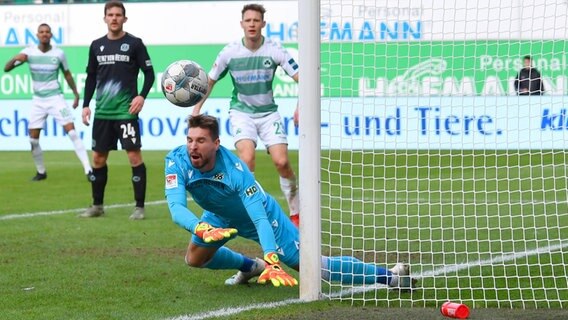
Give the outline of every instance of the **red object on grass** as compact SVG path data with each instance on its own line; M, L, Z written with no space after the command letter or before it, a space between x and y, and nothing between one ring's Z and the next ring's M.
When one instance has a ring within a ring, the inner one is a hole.
M462 319L467 319L469 316L469 312L470 314L469 308L464 304L452 302L449 301L444 303L441 307L440 311L441 311L442 315L453 318Z

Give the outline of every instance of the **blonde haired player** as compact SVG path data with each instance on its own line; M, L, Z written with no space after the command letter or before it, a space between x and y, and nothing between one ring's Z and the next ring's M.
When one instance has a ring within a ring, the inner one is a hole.
M72 111L65 102L58 79L59 70L62 70L66 81L74 94L73 108L77 108L79 101L79 95L65 56L64 52L50 43L52 37L51 28L48 24L43 23L38 26L37 36L40 44L27 47L5 64L4 71L8 72L27 61L33 83L33 101L29 122L29 132L32 156L38 173L31 180L38 181L45 180L47 176L42 150L39 143L40 133L48 116L51 115L62 126L74 145L75 153L83 165L84 171L90 182L91 176L91 168L86 150L74 127Z
M209 73L209 88L208 95L194 107L193 115L199 114L203 104L212 90L216 82L220 80L229 72L234 86L229 113L232 133L239 156L247 165L252 173L255 169L255 152L258 136L265 145L280 176L280 185L289 206L290 218L295 225L299 225L299 203L297 182L295 174L289 162L287 140L283 123L273 96L272 85L275 72L278 66L297 82L299 81L298 65L286 49L279 44L263 37L261 32L266 25L264 18L265 8L258 4L246 4L242 10L242 20L240 24L244 32L244 37L238 41L226 45L218 55L214 64ZM297 126L298 119L297 108L294 115L294 121Z

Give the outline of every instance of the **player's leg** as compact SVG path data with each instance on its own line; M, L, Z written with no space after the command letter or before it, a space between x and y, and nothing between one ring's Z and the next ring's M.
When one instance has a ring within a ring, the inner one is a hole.
M34 97L32 100L32 108L30 114L30 119L28 127L29 139L31 147L31 152L34 163L36 167L36 175L32 179L32 181L40 181L47 178L46 170L43 157L43 152L40 145L39 140L41 130L43 127L48 114L47 110L49 106L43 99Z
M410 272L408 264L398 263L392 268L388 269L384 267L369 263L365 263L355 257L347 256L343 256L329 257L323 256L321 261L322 265L322 276L323 280L340 282L344 284L353 284L353 285L378 283L388 285L392 287L407 288L411 288L415 280L411 279Z
M297 227L299 224L299 196L296 176L291 166L288 155L288 147L287 138L282 120L279 113L275 112L265 117L255 120L261 140L265 144L278 173L280 178L280 186L288 204L290 214L290 218Z
M119 128L122 132L126 132L126 135L120 136L120 141L123 149L126 150L127 156L132 169L132 181L134 197L136 205L134 210L129 218L133 220L141 220L145 218L145 200L147 181L147 174L141 151L141 138L138 120L126 120L119 123Z
M239 158L246 164L250 171L254 174L255 168L255 154L257 142L257 130L254 122L248 114L234 110L229 111L231 131Z
M49 110L50 113L54 118L58 124L62 126L72 142L76 154L83 166L84 172L89 180L89 174L92 170L85 147L81 139L77 133L73 122L74 120L72 110L65 102L63 95L57 95L49 98L52 106Z
M297 180L296 176L289 162L287 144L276 144L268 147L268 151L279 174L280 186L283 193L287 201L290 214L290 218L295 225L299 226L299 194Z
M80 161L84 169L84 172L90 182L90 178L89 176L92 172L92 168L90 164L88 155L85 147L81 139L76 131L73 122L63 126L73 144L76 155Z
M92 124L93 128L92 133L92 138L93 142L92 147L92 177L91 184L93 205L87 209L84 213L80 214L79 217L98 217L104 215L104 210L103 206L104 202L104 195L106 186L108 179L108 170L107 161L110 150L117 150L117 134L113 128L113 121L109 120L101 120L95 118Z
M46 180L47 176L46 170L43 158L43 152L39 143L39 138L41 129L33 129L29 128L29 134L31 147L31 151L33 160L36 167L36 175L32 179L32 181L37 181Z
M407 264L397 263L393 268L389 269L373 264L363 262L353 257L321 257L322 270L321 275L324 280L333 281L339 281L346 284L369 284L380 283L388 285L392 287L409 288L416 282L410 278L409 268ZM276 241L279 245L278 249L280 260L288 266L299 271L299 231L290 222L276 201L272 198L268 198L267 203L267 211L271 220L276 219L278 225L274 231L276 237Z

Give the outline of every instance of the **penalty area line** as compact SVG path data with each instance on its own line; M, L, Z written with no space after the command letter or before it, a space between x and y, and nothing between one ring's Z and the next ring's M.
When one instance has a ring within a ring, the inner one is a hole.
M500 255L490 259L479 260L468 263L463 263L451 265L417 274L410 274L413 278L420 279L428 277L433 277L456 272L474 267L506 262L522 258L555 251L568 247L568 242L513 253ZM289 299L284 301L263 303L231 308L224 308L199 314L179 316L165 319L166 320L200 320L215 317L231 316L243 312L258 309L266 309L306 302L299 299ZM324 298L334 298L381 289L386 289L389 287L380 283L375 285L360 287L354 287L327 295L323 295Z

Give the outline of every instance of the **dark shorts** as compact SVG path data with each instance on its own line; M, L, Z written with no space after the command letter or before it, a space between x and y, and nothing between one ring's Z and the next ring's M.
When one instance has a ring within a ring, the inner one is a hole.
M112 150L117 150L117 141L120 141L123 150L129 150L129 151L141 149L141 141L139 123L137 119L125 120L111 120L95 119L93 123L92 140L92 150L99 152L104 152Z

